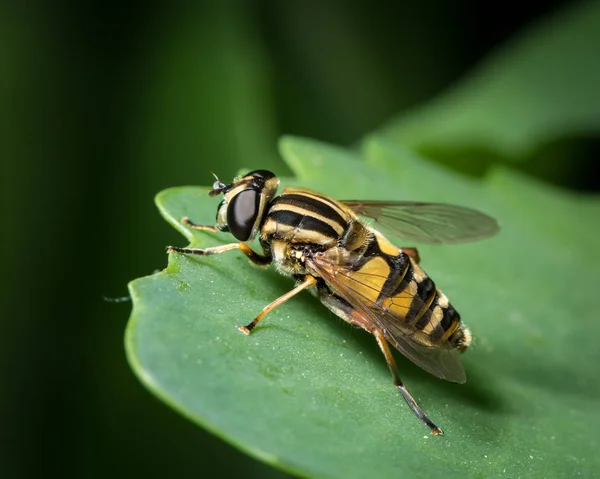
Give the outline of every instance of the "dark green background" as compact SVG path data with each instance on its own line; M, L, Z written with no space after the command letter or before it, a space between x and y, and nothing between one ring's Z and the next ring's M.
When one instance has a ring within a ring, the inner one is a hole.
M0 4L0 94L3 236L0 426L0 477L45 477L55 473L63 477L179 477L205 474L279 476L184 420L153 397L136 381L124 357L123 334L131 305L107 303L102 298L125 296L127 281L166 266L165 244L182 244L182 238L160 218L153 204L153 195L168 186L211 183L210 170L227 180L242 166L274 168L280 174L289 173L276 154L276 139L282 134L302 135L339 144L351 144L392 116L429 99L467 73L484 56L524 26L567 2L481 4L475 1L276 1L150 2L6 2ZM569 161L550 166L534 157L518 167L552 181L583 190L598 190L598 176L593 175L599 143L570 140L555 146L569 150ZM478 165L444 158L459 168L476 173Z

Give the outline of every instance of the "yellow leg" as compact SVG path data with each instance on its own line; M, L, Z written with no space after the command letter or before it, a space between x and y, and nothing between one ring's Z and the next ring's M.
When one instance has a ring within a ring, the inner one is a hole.
M239 326L238 329L248 335L250 332L264 316L283 303L303 290L316 284L317 280L311 275L306 275L302 283L298 284L295 288L280 297L265 307L252 322L245 326Z

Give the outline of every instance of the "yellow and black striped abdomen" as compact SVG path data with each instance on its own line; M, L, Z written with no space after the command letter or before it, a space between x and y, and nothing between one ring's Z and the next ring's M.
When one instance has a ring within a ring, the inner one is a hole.
M409 259L409 265L406 273L397 290L390 295L390 310L394 311L398 296L405 295L407 290L413 295L410 301L397 312L403 313L405 323L416 331L422 332L433 345L448 341L455 346L454 340L458 339L453 336L460 327L460 317L456 310L449 302L445 294L438 289L432 279L423 271L421 267Z
M465 338L465 332L460 323L460 316L444 294L438 289L432 279L408 255L392 245L383 237L376 235L378 253L373 246L366 252L364 264L360 266L358 272L373 270L374 261L385 261L386 267L378 267L379 273L386 273L378 294L374 302L378 308L395 317L405 331L413 331L415 340L426 345L435 345L449 342L452 347L463 349L467 347L469 338Z

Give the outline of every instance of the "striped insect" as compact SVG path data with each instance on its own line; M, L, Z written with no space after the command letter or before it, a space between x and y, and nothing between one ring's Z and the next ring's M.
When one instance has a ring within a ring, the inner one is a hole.
M469 347L471 334L452 305L419 265L419 254L415 248L398 248L388 241L379 230L405 240L423 243L457 243L490 237L500 230L496 221L482 213L466 207L432 203L361 201L337 201L323 194L300 188L286 188L276 197L279 179L267 170L256 170L226 185L217 179L209 196L225 195L218 208L215 226L197 225L186 217L181 221L191 228L199 230L230 232L239 242L205 249L169 247L169 252L206 256L238 249L254 264L265 266L273 262L279 272L297 280L294 288L268 305L248 324L237 328L246 334L250 333L265 315L304 289L310 289L325 306L345 321L374 335L388 365L395 385L417 417L428 426L435 435L444 434L420 408L400 378L389 344L426 371L448 381L464 383L466 378L459 354ZM254 251L245 243L258 236L263 254ZM373 219L377 229L361 221L361 216Z

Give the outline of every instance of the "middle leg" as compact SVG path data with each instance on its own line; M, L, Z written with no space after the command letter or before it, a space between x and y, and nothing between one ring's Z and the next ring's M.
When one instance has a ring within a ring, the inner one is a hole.
M312 275L306 275L301 283L287 293L278 298L264 308L252 322L245 326L239 326L238 329L248 336L251 331L265 315L297 294L301 291L314 285L318 282Z

